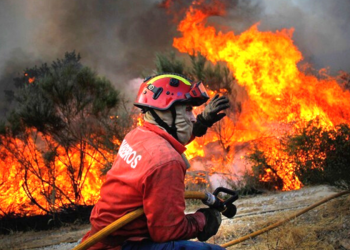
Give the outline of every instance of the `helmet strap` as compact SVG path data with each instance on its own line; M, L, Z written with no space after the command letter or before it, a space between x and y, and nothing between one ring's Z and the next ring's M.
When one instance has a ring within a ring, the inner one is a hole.
M161 119L158 115L154 110L155 109L148 109L154 118L157 124L162 127L171 135L177 140L178 140L177 133L177 129L175 125L176 115L176 111L174 106L173 105L170 109L170 110L172 114L173 120L172 125L171 127Z

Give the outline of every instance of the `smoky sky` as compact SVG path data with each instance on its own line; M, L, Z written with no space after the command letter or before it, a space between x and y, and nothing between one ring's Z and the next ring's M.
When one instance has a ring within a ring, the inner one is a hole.
M173 38L181 35L177 32L174 16L169 15L165 9L159 7L160 0L129 1L107 0L100 1L92 0L30 0L26 1L18 0L1 0L0 8L0 99L4 98L2 92L11 85L12 76L21 72L26 68L35 66L44 62L51 62L57 58L62 58L65 52L75 51L81 54L83 63L93 68L100 75L105 76L116 86L128 93L128 82L146 73L152 72L156 52L163 52L171 50ZM208 23L226 31L231 30L238 34L260 21L259 30L276 30L295 27L293 39L303 54L305 59L313 64L317 68L329 67L335 73L340 70L350 71L350 29L348 24L350 20L350 1L336 0L241 0L229 1L225 0L228 5L227 17L211 17ZM188 6L190 1L176 0L177 5L184 5Z
M274 30L284 28L295 28L293 39L303 55L306 61L310 62L316 69L324 68L328 68L332 74L336 74L340 70L350 72L350 27L349 23L350 19L350 1L336 0L329 1L327 0L293 0L289 1L271 0L264 0L264 12L261 19L260 30Z
M33 0L29 1L11 0L0 1L0 99L4 99L3 90L10 88L12 77L27 68L46 62L50 63L57 58L62 58L65 52L75 51L81 54L83 63L93 68L100 75L105 76L116 86L126 88L129 80L140 76L145 71L150 71L154 65L154 56L156 51L162 52L171 48L172 41L171 37L175 36L176 27L171 21L165 10L159 7L159 1L124 1L106 0L102 1L82 0L71 1L65 0ZM6 111L4 105L0 101L0 112L2 116Z

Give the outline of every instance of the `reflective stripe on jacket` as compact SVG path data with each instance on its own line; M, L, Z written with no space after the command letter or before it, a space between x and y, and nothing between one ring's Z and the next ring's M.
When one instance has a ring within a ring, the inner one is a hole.
M115 161L111 169L107 174L106 180L101 189L101 197L93 209L90 218L93 234L124 215L140 207L144 208L145 214L117 231L104 242L96 245L96 249L104 244L109 245L114 236L117 242L119 238L131 240L141 240L149 237L156 242L164 242L172 240L183 240L195 238L198 232L202 230L205 224L205 216L201 213L184 215L185 205L184 195L185 187L184 182L186 167L181 155L186 148L165 131L152 124L146 123L142 127L138 127L127 134L122 143Z

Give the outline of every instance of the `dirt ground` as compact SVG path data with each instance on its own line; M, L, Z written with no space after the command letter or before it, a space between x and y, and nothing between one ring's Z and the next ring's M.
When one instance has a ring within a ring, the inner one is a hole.
M261 249L273 249L277 250L288 249L331 249L350 250L350 195L344 195L315 208L308 212L279 227L261 235L230 247L227 249L250 249L254 250ZM238 210L237 215L232 219L223 218L222 224L217 235L208 240L209 243L222 244L249 234L287 217L327 197L340 191L328 186L317 186L315 187L305 187L300 190L285 192L271 192L260 195L241 198L235 202ZM26 249L49 250L56 249L61 250L72 249L77 245L77 241L88 231L90 225L73 225L62 228L48 231L18 233L15 232L9 235L0 235L0 249Z

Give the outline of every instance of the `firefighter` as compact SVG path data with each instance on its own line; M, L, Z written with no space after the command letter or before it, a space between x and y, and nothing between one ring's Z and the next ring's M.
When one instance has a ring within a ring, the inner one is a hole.
M121 249L125 250L142 249L224 249L220 246L199 242L205 241L216 234L221 223L221 213L215 209L203 208L192 214L184 215L185 205L184 195L185 189L184 179L186 171L189 167L189 163L184 154L185 146L196 136L203 136L209 127L224 117L225 113L221 112L229 107L229 101L226 97L217 95L211 100L202 113L195 118L191 108L204 104L209 98L205 88L202 82L195 83L180 74L159 74L145 79L141 85L134 105L140 108L144 114L144 124L129 132L122 142L116 158L111 169L108 171L106 181L101 188L100 198L91 212L91 231L85 235L83 240L126 214L142 206L144 210L144 215L121 228L89 249ZM195 238L200 241L188 241Z

